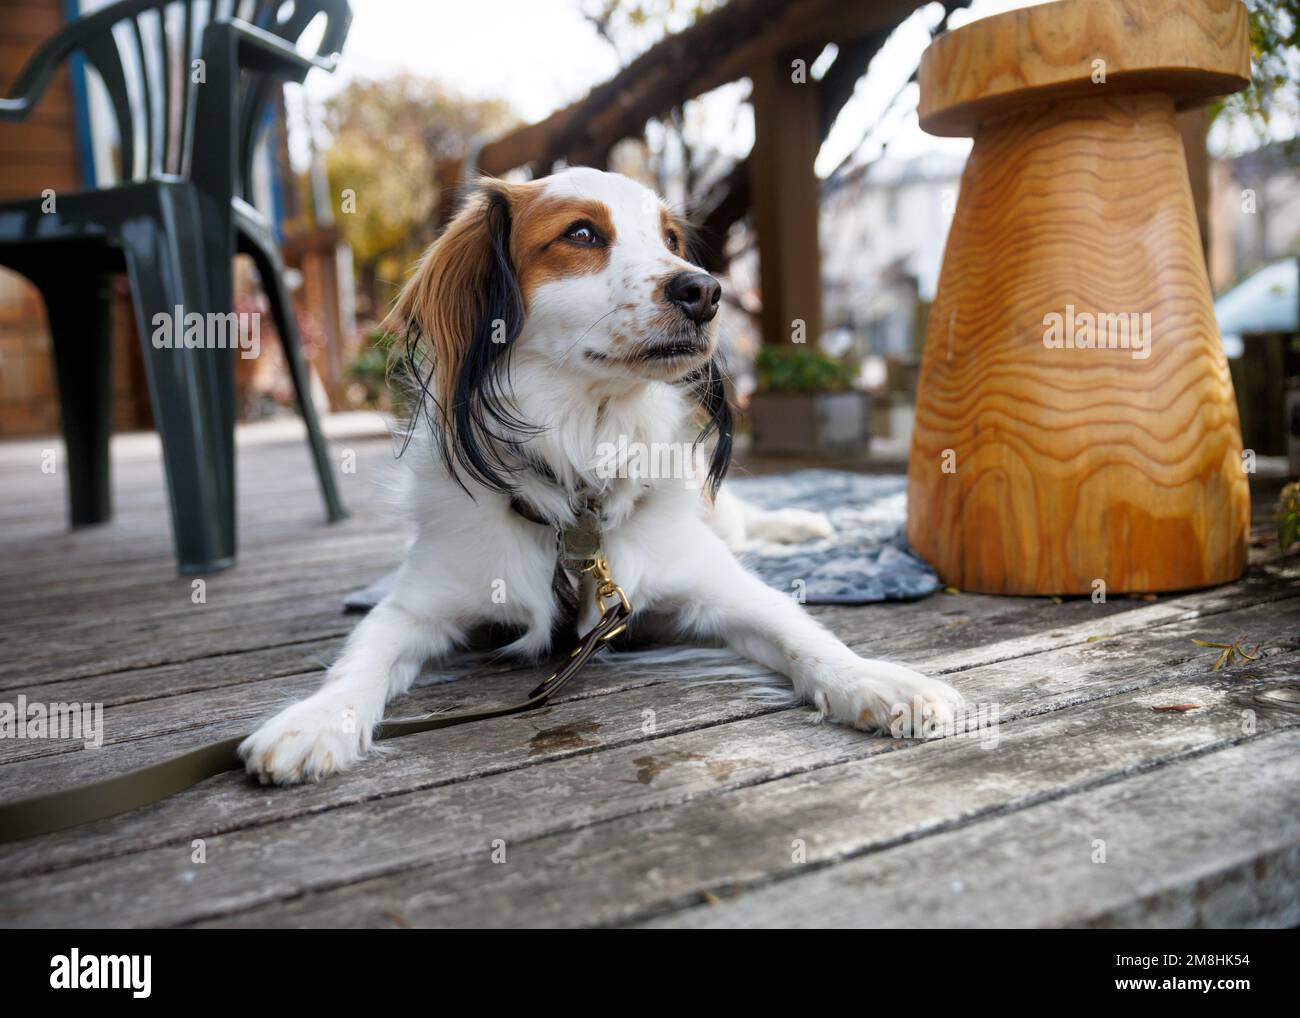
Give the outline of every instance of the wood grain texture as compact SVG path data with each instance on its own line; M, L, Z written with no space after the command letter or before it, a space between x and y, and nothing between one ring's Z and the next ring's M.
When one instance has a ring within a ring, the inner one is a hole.
M1063 101L989 123L979 130L966 170L925 342L909 471L909 539L951 585L989 593L1088 594L1098 579L1111 591L1175 590L1226 582L1242 575L1249 527L1249 493L1234 394L1217 327L1172 100L1165 95L1108 94L1104 97ZM1145 349L1049 348L1050 314L1065 316L1131 315L1148 340Z
M925 53L919 70L921 127L940 136L971 136L980 124L1033 103L1098 92L1159 93L1171 96L1182 109L1246 87L1250 79L1248 12L1240 0L1064 0L986 18L940 36ZM1105 83L1096 81L1099 66L1105 70Z

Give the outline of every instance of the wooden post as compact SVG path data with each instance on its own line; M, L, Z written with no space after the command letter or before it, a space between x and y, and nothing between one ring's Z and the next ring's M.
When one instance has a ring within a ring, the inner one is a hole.
M341 286L351 285L351 279L340 280L338 253L341 237L337 227L329 225L299 231L286 237L283 247L284 262L302 272L303 286L297 302L315 313L324 334L325 344L322 357L315 359L314 366L334 408L345 406L347 384L344 346L351 338L343 324Z
M818 340L821 327L821 293L818 231L819 187L813 166L821 143L816 85L811 81L792 82L791 60L772 56L757 64L752 72L755 131L752 164L752 212L758 240L762 299L762 329L764 343L790 343L799 322L803 323L802 336L811 344Z

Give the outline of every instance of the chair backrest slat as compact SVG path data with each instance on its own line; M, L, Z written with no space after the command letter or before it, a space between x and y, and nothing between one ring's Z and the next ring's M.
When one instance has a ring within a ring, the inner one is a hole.
M193 59L197 47L196 34L200 29L194 17L194 0L183 0L183 10L180 52L181 56L181 95L182 111L180 120L179 149L175 172L186 176L190 171L190 154L192 142L196 83L194 79Z
M327 56L340 51L351 18L348 0L121 0L85 15L63 30L76 34L70 49L81 51L104 85L117 124L121 180L136 180L159 174L191 175L198 91L204 81L197 60L201 60L204 29L215 21L238 18L294 44L317 17L326 17L326 31L314 55ZM265 74L243 71L236 101L239 193L246 194L255 146L267 103L273 97L276 81Z
M179 154L179 135L175 128L173 105L175 101L178 82L178 73L183 66L184 54L177 51L177 10L175 4L158 11L159 48L161 55L160 70L160 88L162 95L162 108L161 117L163 142L162 147L161 172L169 174L176 173L175 162Z
M175 69L178 62L171 42L172 34L169 28L169 14L173 12L174 6L158 10L157 27L159 38L158 50L160 54L159 71L159 86L161 94L161 127L162 139L160 167L162 173L173 173L171 167L177 145L173 138L172 125L172 95L175 85Z
M121 164L119 172L125 180L135 177L135 142L134 121L130 106L128 88L120 50L110 32L85 41L82 48L88 63L94 68L103 82L113 108L119 131L119 153Z
M150 64L146 51L139 15L130 19L129 26L135 45L135 56L140 93L139 114L142 122L144 147L144 166L146 175L157 172L157 146L154 135L155 129L155 121L150 83Z

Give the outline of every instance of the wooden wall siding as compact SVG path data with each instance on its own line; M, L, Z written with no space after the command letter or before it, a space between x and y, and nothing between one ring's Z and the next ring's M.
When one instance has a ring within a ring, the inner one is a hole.
M0 269L0 437L57 433L61 424L50 349L50 339L43 302L38 291L17 274ZM113 394L113 428L118 431L150 427L152 419L130 300L124 277L115 280L111 321Z
M54 384L44 306L38 292L20 276L0 268L0 436L56 432L59 425L57 396ZM73 109L70 73L66 67L60 70L33 114L21 124L0 123L0 200L37 196L43 189L72 190L82 185ZM17 76L37 47L64 23L63 0L0 0L0 95L10 96Z
M50 341L43 303L38 292L20 276L0 267L0 438L57 433L61 424L50 356ZM31 116L20 124L0 123L0 201L38 196L46 187L61 192L84 188L74 111L71 75L66 64L58 73ZM114 399L112 424L115 430L151 428L152 419L142 358L128 289L120 276L115 282L111 321ZM11 95L14 81L38 46L64 24L64 0L0 0L0 95Z
M43 303L37 290L16 274L0 270L0 436L47 433L57 430L59 422Z
M0 127L0 200L37 195L43 188L72 189L81 186L81 167L77 149L70 74L66 66L60 70L33 114L20 124L6 124ZM37 47L64 23L63 0L0 0L4 29L0 36L0 94L10 95L17 76Z
M57 395L50 354L50 339L44 306L38 291L19 275L0 268L0 437L58 432L60 422ZM74 116L70 73L65 64L30 117L20 124L0 124L0 200L35 196L48 187L62 192L84 187ZM122 280L115 282L111 326L113 351L114 429L125 430L150 426L151 417L129 296ZM5 27L0 43L0 95L9 95L20 71L36 48L64 23L63 0L0 0L0 15Z

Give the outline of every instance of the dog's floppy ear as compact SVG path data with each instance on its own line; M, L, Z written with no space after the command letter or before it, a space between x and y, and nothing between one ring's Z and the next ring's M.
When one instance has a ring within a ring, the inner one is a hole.
M510 491L497 439L528 428L512 414L502 390L498 373L523 324L523 303L510 253L511 201L509 184L485 179L427 253L400 294L386 324L389 331L405 337L404 363L420 390L412 424L424 413L439 439L453 477L457 464L488 487Z
M517 335L522 319L522 306L509 251L511 222L508 184L485 179L469 197L450 224L426 252L400 294L386 324L387 330L422 345L434 375L433 392L440 412L449 421L453 414L457 382L477 340L496 341L497 353Z

